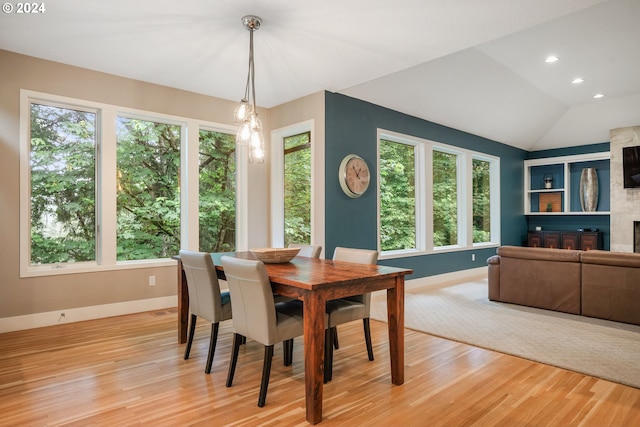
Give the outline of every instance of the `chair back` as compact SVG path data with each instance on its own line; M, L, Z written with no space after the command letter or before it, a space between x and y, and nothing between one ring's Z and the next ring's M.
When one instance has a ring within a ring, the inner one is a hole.
M223 320L222 309L222 298L219 284L213 261L209 253L180 250L179 254L182 262L184 271L187 279L187 284L189 295L189 308L191 313L203 318L213 323Z
M341 247L336 247L334 251L333 260L336 261L341 261L364 264L376 264L378 257L378 252L375 250L360 249Z
M354 248L336 247L334 251L333 260L363 264L377 264L378 253L376 250L358 249ZM366 293L362 295L347 297L345 299L362 303L365 305L366 317L368 317L370 313L370 305L371 293Z
M245 337L258 341L265 345L272 345L277 338L277 320L274 299L269 279L264 265L261 261L247 260L222 255L221 259L230 292L233 316L232 320L235 332Z
M288 245L289 248L301 248L297 255L300 256L312 258L319 258L323 246L317 245L313 245L295 244L293 243Z

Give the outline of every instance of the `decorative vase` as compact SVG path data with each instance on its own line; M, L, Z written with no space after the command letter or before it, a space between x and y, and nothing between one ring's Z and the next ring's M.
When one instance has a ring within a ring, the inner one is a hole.
M582 211L589 212L595 211L597 207L599 191L597 174L595 168L584 168L581 173L580 184L580 202Z

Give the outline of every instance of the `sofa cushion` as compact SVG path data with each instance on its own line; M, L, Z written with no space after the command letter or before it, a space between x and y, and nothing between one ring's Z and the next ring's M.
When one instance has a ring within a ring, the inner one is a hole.
M580 314L581 289L580 285L581 275L581 264L576 262L564 262L534 259L513 258L501 256L500 269L500 301L570 313L575 314Z
M640 254L599 251L584 252L582 259L582 315L635 324L640 324Z

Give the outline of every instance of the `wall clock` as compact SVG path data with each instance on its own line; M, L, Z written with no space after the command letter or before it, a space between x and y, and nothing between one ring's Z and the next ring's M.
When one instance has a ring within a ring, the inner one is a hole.
M342 161L339 168L339 182L344 193L351 198L356 198L365 193L368 188L370 181L370 172L367 163L360 156L353 154L348 154Z

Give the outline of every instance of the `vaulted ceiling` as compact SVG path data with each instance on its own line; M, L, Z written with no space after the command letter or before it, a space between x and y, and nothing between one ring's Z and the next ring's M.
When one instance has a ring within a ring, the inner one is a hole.
M256 86L258 105L269 108L321 90L334 91L527 150L537 150L604 142L609 140L609 129L640 124L640 0L347 0L300 1L282 0L257 1L245 0L112 0L103 2L80 0L59 0L44 3L44 12L36 14L1 13L0 18L0 49L236 101L244 94L248 59L248 33L242 26L241 17L250 13L262 17L263 23L255 35ZM552 64L543 62L551 54L560 59ZM570 84L576 76L586 79L581 85ZM604 98L593 99L595 93L604 93Z

